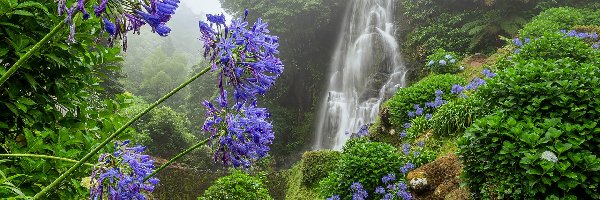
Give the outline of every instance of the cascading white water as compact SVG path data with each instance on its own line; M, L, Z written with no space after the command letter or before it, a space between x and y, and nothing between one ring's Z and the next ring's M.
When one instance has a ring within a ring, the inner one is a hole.
M318 118L313 149L335 149L339 150L350 137L346 132L356 132L361 125L374 122L382 102L399 88L404 86L406 70L403 64L399 50L399 46L394 37L395 28L393 22L393 8L394 0L352 0L346 12L345 19L330 69L328 88L318 114Z

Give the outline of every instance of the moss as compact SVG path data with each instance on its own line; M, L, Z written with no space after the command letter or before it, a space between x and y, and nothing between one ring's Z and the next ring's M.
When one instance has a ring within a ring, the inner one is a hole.
M285 197L286 200L307 200L324 199L317 193L316 188L304 186L301 182L302 182L302 172L301 167L302 163L300 161L293 166L288 172L288 182L287 184L288 188Z

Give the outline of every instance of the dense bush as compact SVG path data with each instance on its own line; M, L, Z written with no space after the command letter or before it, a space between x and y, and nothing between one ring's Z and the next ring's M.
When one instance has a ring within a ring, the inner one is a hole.
M311 186L327 176L329 172L335 169L340 158L341 154L339 151L325 150L321 150L319 151L311 151L305 152L302 156L302 163L301 167L302 175L302 183L306 186Z
M329 176L320 182L320 191L322 195L328 197L337 194L343 199L347 199L351 197L351 193L350 186L355 182L360 182L366 191L370 192L374 191L377 186L381 184L381 178L391 173L400 174L400 168L402 164L396 148L386 143L375 142L371 142L363 138L349 140L344 146L338 167L334 170L330 172Z
M288 178L288 183L283 187L286 187L285 195L285 199L301 200L305 200L324 199L318 192L316 187L309 187L302 184L302 165L301 161L290 167L292 168L286 171Z
M212 186L207 189L202 196L197 199L202 200L236 200L240 199L257 200L265 200L272 199L267 190L263 184L261 178L256 176L252 176L245 173L239 170L233 170L231 174L220 178L214 182Z
M485 114L486 109L481 106L481 101L479 97L475 95L473 95L466 98L459 98L446 104L441 106L433 115L430 122L433 133L436 137L443 137L462 132L472 124L474 120L481 116Z
M427 77L407 88L402 88L389 100L384 105L384 109L388 110L388 116L382 116L383 118L387 118L393 127L401 127L404 123L409 122L408 112L412 110L415 104L422 104L434 100L436 96L435 95L436 90L442 90L446 94L444 99L448 100L446 96L449 96L451 90L453 85L458 84L465 85L466 81L462 78L454 75L445 74L443 75L434 75ZM432 113L432 108L426 107L424 109L424 113Z
M585 63L595 63L600 61L600 53L594 49L593 49L581 39L576 37L566 37L564 34L558 33L547 33L525 45L520 50L518 54L514 58L515 62L522 60L538 59L551 60L555 60L565 58L571 58L578 62Z
M600 153L600 129L596 121L600 116L600 78L596 75L600 72L595 64L578 62L571 58L555 60L532 60L516 62L514 67L505 70L480 90L487 106L497 109L498 113L476 121L466 132L459 142L461 159L464 165L464 179L473 192L485 198L516 199L570 198L579 197L586 199L600 199ZM591 47L582 47L575 52L587 52Z
M529 23L525 25L519 33L520 36L533 38L541 36L549 32L557 32L560 30L569 30L578 25L600 25L600 11L597 11L589 9L582 9L567 7L561 7L559 8L554 8L546 10L536 17Z
M454 74L460 72L459 63L460 59L456 53L452 52L445 51L444 49L437 49L435 52L427 57L426 69L431 73L440 74L444 74L449 73Z

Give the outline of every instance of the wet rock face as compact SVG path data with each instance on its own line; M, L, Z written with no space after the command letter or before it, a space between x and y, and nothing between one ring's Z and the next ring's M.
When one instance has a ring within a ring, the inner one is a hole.
M453 154L449 154L439 158L434 161L412 171L407 174L407 180L415 199L424 200L442 200L446 199L457 200L469 199L468 190L460 187L460 181L459 177L462 169L457 157Z

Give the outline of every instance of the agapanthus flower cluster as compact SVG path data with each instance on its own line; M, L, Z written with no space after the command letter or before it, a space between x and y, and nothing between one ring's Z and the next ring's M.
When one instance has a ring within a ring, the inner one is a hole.
M525 45L531 42L530 38L525 38L522 40L519 38L513 38L512 43L518 48L516 48L514 53L517 54L519 53L521 48Z
M580 38L586 41L587 42L591 43L592 48L597 49L599 49L600 47L600 40L598 33L594 32L590 33L586 32L579 32L575 30L568 31L564 30L559 31L569 37L575 37Z
M127 34L130 30L135 33L139 33L142 26L146 24L152 27L152 31L161 36L167 36L171 30L166 24L179 6L180 0L131 0L123 1L105 0L96 0L93 9L94 16L98 18L102 18L102 25L104 29L111 37L111 43L115 38L120 37L123 41L123 46L126 47ZM86 0L77 0L70 8L66 4L66 0L58 0L58 14L61 15L66 12L67 15L65 21L69 26L70 32L68 42L74 42L75 26L72 18L78 13L82 13L82 17L85 21L91 17L85 8Z
M352 200L363 200L367 199L368 195L368 192L365 190L360 182L354 182L351 186L352 192L353 190Z
M405 174L409 172L415 168L414 164L413 164L409 162L410 163L406 163L404 166L403 165L400 169L403 174Z
M139 145L135 147L128 147L130 140L119 143L118 140L115 144L115 151L111 154L101 154L98 160L98 164L94 168L92 172L91 179L90 199L107 199L116 200L137 199L141 200L146 199L146 195L152 192L159 181L158 179L153 177L144 182L145 177L151 174L154 170L154 161L147 155L142 154L146 148Z
M445 99L444 101L442 95L445 93L441 90L436 90L435 95L436 96L433 102L426 102L425 105L426 107L433 108L437 108L441 106L442 105L446 104L447 102Z
M218 73L217 87L220 93L216 99L217 105L205 100L204 105L207 109L207 118L203 127L204 131L211 133L211 145L216 149L215 160L221 160L226 165L245 168L250 167L252 162L266 156L274 138L271 122L267 121L269 114L266 109L257 107L257 95L263 95L272 86L283 70L283 65L277 56L278 40L276 36L268 35L267 23L262 22L260 18L249 28L246 20L248 12L246 11L244 17L233 21L227 27L225 16L208 14L207 19L209 23L199 22L201 36L205 49L204 55L212 64L212 71ZM231 92L235 102L229 102Z
M351 132L346 131L346 134L351 134L352 137L358 137L356 138L365 137L369 136L368 130L369 126L367 125L361 125L359 128L358 132L354 133L349 133Z
M222 104L227 104L227 95L225 87L230 85L233 89L233 96L236 102L243 102L254 98L258 95L263 95L272 86L283 70L283 65L278 56L278 37L269 35L268 24L264 22L259 18L252 26L248 27L248 22L245 21L246 17L233 20L228 27L225 23L224 15L206 15L210 25L201 21L199 25L205 49L204 55L213 63L213 71L218 71L219 86Z
M396 179L396 175L392 173L385 176L381 178L382 182L383 182L384 186L377 186L374 192L375 196L379 195L383 197L382 199L386 200L397 199L410 200L413 198L411 193L408 191L408 187L405 183L401 181ZM360 182L354 182L350 187L352 194L352 200L363 200L368 198L369 193L365 190ZM326 199L329 200L337 200L341 199L338 195L334 195Z
M222 107L222 105L216 106L206 100L203 105L208 109L207 114L207 118L203 127L204 131L211 133L211 144L216 150L214 160L220 160L226 165L231 165L237 167L247 168L251 166L252 162L266 156L274 138L274 134L272 130L272 125L267 119L270 115L265 108L256 107L256 100L248 104L239 103L233 108Z
M404 182L400 181L396 182L396 178L395 174L388 174L382 178L382 181L385 186L379 186L375 189L375 193L383 196L383 198L381 199L387 200L396 199L411 200L412 198L412 194L408 191L408 187L407 186Z
M448 64L449 63L456 63L456 59L451 55L447 54L443 57L446 59L441 59L436 61L432 60L429 61L427 65L427 66L431 66L437 63L442 66L444 66Z
M471 91L476 90L481 86L486 84L486 81L483 79L478 77L473 79L470 83L465 86L459 85L461 84L456 84L452 86L451 93L456 95L460 95L460 97L466 98L467 96L463 93L466 91ZM490 70L487 68L482 71L482 74L487 78L493 78L498 75Z

